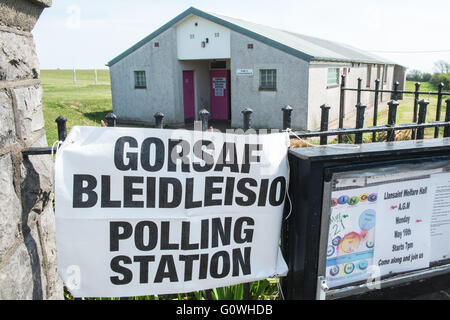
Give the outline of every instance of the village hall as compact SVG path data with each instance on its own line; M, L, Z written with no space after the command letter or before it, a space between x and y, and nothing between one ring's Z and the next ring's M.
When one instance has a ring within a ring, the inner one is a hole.
M252 124L253 128L282 129L281 107L289 105L294 109L292 115L292 129L301 130L317 129L320 125L320 106L327 103L330 107L330 123L338 119L341 76L346 75L346 86L356 88L358 78L362 79L362 87L374 89L376 79L380 79L380 89L391 89L395 81L399 82L399 91L405 87L405 67L362 50L340 43L334 42L207 12L192 7L186 10L109 62L113 109L119 123L155 124L155 112L163 112L165 124L181 125L199 119L199 110L208 109L211 121L222 121L233 127L242 127L242 110L249 108L253 109ZM356 104L356 95L349 94L346 98L346 113L352 113ZM361 99L369 108L373 102L373 92L363 92ZM379 98L384 106L391 96L384 94Z

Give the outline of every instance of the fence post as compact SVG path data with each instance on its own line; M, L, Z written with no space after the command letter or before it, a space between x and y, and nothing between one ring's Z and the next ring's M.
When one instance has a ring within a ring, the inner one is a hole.
M419 98L419 92L421 83L420 82L416 82L418 83L415 83L414 103L413 116L413 122L416 123L417 121L418 104ZM416 129L413 129L412 132L411 138L412 140L416 139Z
M388 125L393 127L395 125L396 121L397 108L399 104L396 100L392 100L388 102L389 109L388 114ZM395 132L393 128L389 130L387 136L387 141L394 141L395 137Z
M163 122L164 114L160 112L156 112L154 115L155 121L155 127L158 128L163 129Z
M450 99L449 97L446 101L446 108L445 121L448 122L450 121ZM450 126L448 125L444 127L444 137L450 137Z
M67 135L67 131L66 124L67 120L66 118L62 116L58 116L55 121L57 123L58 139L59 141L63 141L65 140Z
M374 105L373 122L373 126L376 126L377 124L378 111L379 93L379 89L380 81L381 80L377 79L375 81L375 88ZM373 132L372 137L372 142L375 142L376 140L376 132Z
M319 107L323 110L321 110L321 120L320 131L326 131L328 130L329 118L329 114L330 106L326 104L324 104ZM320 145L326 145L327 143L327 136L321 136L320 139Z
M346 76L341 74L340 98L339 115L339 129L342 129L343 127L343 122L345 111L345 86ZM339 135L338 138L338 142L341 143L342 143L342 135Z
M442 98L442 92L444 85L442 82L438 84L438 94L437 98L436 115L436 119L434 120L439 121L440 119L441 110ZM439 127L435 127L434 138L438 138L439 134Z
M427 107L430 101L423 99L419 101L419 105L418 124L420 124L425 123L427 110ZM416 139L424 139L424 128L418 128L417 131L417 135Z
M397 81L395 81L393 85L393 91L394 91L391 96L392 101L393 100L397 100L398 98L398 90L399 82Z
M253 112L254 111L250 108L247 108L242 111L243 117L243 130L246 131L250 129L251 129L251 115Z
M281 108L281 109L283 113L283 130L290 129L291 127L291 114L293 110L293 108L289 105L284 106L286 107Z
M362 80L363 79L359 78L356 80L358 81L357 94L357 104L360 104L361 102L361 94Z
M106 119L106 123L108 127L115 127L116 125L117 118L115 114L111 112L107 114L105 118Z
M354 128L358 129L363 128L364 124L364 115L366 107L367 106L361 103L358 103L356 106L357 110L356 119L356 127ZM362 143L363 133L356 133L355 136L355 144L360 144Z
M209 118L210 112L205 109L203 109L199 111L199 115L202 123L202 131L206 131L208 130Z

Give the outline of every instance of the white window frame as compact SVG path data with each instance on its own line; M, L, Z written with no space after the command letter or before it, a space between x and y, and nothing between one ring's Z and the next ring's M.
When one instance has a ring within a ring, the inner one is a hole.
M260 69L260 73L259 90L276 91L277 89L277 69Z
M339 84L340 68L328 68L327 79L327 86L338 86ZM329 76L331 75L332 77Z
M147 87L146 77L146 73L145 70L137 70L135 71L134 72L134 85L135 89L146 89Z

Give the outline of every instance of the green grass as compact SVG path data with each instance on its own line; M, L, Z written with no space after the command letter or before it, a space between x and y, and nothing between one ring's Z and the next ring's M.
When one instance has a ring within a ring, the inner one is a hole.
M60 115L64 116L67 120L68 133L73 125L81 125L92 126L99 125L100 121L104 119L106 114L112 111L112 105L110 83L109 70L98 70L98 83L95 84L93 70L77 70L77 81L75 85L73 82L73 70L41 70L41 79L43 90L43 110L48 144L51 145L58 139L55 119Z
M399 100L399 104L397 111L396 124L408 123L413 123L414 98L414 94L404 94L403 100ZM427 108L427 112L426 121L436 121L437 95L424 94L419 96L419 100L424 99L428 100L430 102ZM377 125L382 125L387 124L388 116L388 107L378 113ZM437 91L436 87L426 81L425 83L421 83L420 91L430 92L431 91ZM441 105L440 120L445 120L445 109L446 111L445 101L448 97L444 95ZM415 91L415 82L411 81L407 81L405 87L405 91ZM425 138L434 138L434 128L425 129ZM374 118L370 117L365 120L365 126L371 126ZM370 141L371 134L365 134L364 136ZM442 137L443 128L440 128L440 137Z

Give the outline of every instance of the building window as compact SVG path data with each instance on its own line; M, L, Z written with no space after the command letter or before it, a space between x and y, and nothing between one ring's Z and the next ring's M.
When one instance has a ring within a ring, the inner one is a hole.
M387 65L384 65L384 76L383 83L386 83L387 81L387 75L388 69Z
M247 47L249 48L247 49L253 49L253 44L251 43L249 43Z
M381 78L381 65L377 65L377 79L380 80Z
M339 84L339 80L340 70L339 68L328 68L328 73L327 84L330 86L337 85Z
M261 69L260 72L260 84L259 89L262 90L276 90L276 83L277 79L276 78L277 74L276 73L276 69Z
M195 37L195 35L194 34L190 34L190 39L194 39Z
M367 65L367 72L366 87L369 88L370 88L371 76L371 65Z
M220 35L220 33L215 33L215 37L219 37Z
M145 71L134 71L135 88L146 88L146 76Z

